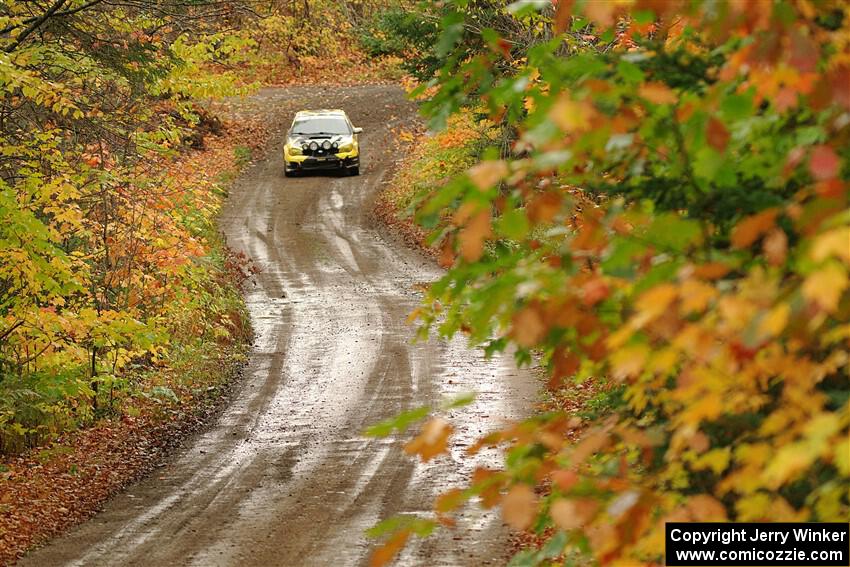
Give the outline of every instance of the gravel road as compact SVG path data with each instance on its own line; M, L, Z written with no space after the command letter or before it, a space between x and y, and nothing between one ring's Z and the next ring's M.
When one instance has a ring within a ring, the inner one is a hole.
M236 107L239 112L261 112L276 133L267 155L249 168L233 188L220 221L230 246L251 256L261 270L245 295L257 336L243 381L232 402L209 429L191 439L160 469L109 502L101 514L22 560L21 565L212 566L366 566L373 543L363 532L380 519L399 513L430 515L434 494L462 483L476 464L460 457L475 435L529 411L536 387L530 373L517 370L509 357L486 360L462 340L411 343L414 329L405 320L419 300L417 285L440 276L432 262L395 241L371 221L370 205L397 158L392 129L408 123L416 112L397 86L365 86L340 88L302 87L264 90ZM285 179L280 155L284 131L296 109L345 108L355 125L362 127L363 168L360 177L321 175ZM458 528L411 544L396 565L449 566L504 564L505 530L497 515L472 507L459 516ZM462 433L454 438L451 453L425 465L402 453L405 436L371 440L360 435L366 426L405 410L472 390L479 392L475 404L451 412L450 419Z

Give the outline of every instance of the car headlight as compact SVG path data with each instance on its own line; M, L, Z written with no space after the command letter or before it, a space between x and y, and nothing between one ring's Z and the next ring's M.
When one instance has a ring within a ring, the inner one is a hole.
M352 142L347 142L349 143L344 143L338 147L340 152L348 152L352 151L354 147L354 143Z
M322 144L322 148L326 150L329 150L331 147L331 142L327 140L325 140Z
M312 142L310 142L309 147L312 151L316 151L319 147L318 143L314 141Z
M302 154L302 150L300 146L295 144L290 144L289 147L289 154L292 155L300 155Z

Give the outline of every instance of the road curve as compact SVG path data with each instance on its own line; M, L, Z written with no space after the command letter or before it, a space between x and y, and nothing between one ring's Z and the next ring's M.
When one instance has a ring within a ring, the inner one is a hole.
M282 136L279 132L266 157L250 168L233 189L220 220L229 245L248 254L261 270L246 296L257 339L236 398L211 428L190 440L166 465L109 502L101 514L22 560L21 565L220 566L365 566L373 543L363 531L380 519L402 512L429 515L434 494L450 486L461 484L474 465L460 456L474 434L528 412L536 388L529 373L517 371L509 357L487 360L460 340L411 343L413 330L405 319L419 300L415 287L440 275L430 261L394 242L370 221L370 204L395 158L392 130L412 119L414 110L396 86L266 89L244 104L264 114L278 133L299 108L337 107L347 109L355 125L363 127L364 166L360 177L319 176L285 179L280 158ZM479 392L475 403L449 416L461 432L448 455L428 464L417 463L402 452L405 436L369 440L359 435L366 426L405 410L472 390ZM458 529L412 543L397 564L430 566L495 565L505 563L504 528L496 515L471 508L460 515Z

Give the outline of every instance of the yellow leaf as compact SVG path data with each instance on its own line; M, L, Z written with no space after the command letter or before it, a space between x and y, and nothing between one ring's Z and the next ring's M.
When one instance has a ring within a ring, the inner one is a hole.
M659 316L667 310L669 306L676 297L678 292L675 286L671 284L660 284L643 293L634 304L637 312L633 318L631 324L633 328L640 328Z
M821 262L833 256L837 256L846 263L850 264L850 227L842 227L827 232L815 238L811 250L811 258L817 262Z
M845 477L850 476L850 438L845 437L835 445L835 464L840 473Z
M846 269L837 264L829 264L809 275L806 279L802 287L803 296L810 301L818 305L827 312L834 312L837 308L842 294L849 284Z
M704 420L713 420L720 416L723 410L723 404L721 398L715 394L703 394L688 407L682 414L682 420L691 425L697 425ZM710 378L701 376L701 381Z
M758 492L746 496L740 499L735 505L739 521L753 521L764 520L766 512L769 508L771 499L775 497L764 492Z
M614 378L622 381L628 378L633 378L639 375L642 371L650 353L649 346L642 344L637 345L633 345L619 349L611 354L610 359L611 359L612 371Z
M518 530L524 530L530 527L536 516L537 512L537 497L534 492L528 485L523 484L519 484L512 487L502 500L501 510L505 522L512 527Z
M553 106L549 114L549 116L552 120L564 133L583 132L590 128L591 118L595 115L595 111L591 105L584 101L579 102L571 99L566 96L562 96Z
M699 313L704 312L710 301L718 295L716 288L699 280L689 279L682 283L681 288L681 313L685 315L693 313Z
M648 370L656 374L665 374L672 370L678 360L678 354L676 350L672 348L666 348L654 351L647 366L647 370Z
M764 473L764 477L771 488L778 488L790 480L792 480L810 466L815 457L814 453L806 446L801 443L794 443L780 448L776 455L768 465Z
M700 469L710 469L716 474L722 473L729 465L731 454L731 450L727 447L713 449L699 457L694 464L695 468Z
M841 418L835 413L828 412L822 413L814 417L806 424L805 431L806 435L810 440L822 442L826 440L838 432L841 428Z
M779 335L784 329L787 323L791 310L790 305L786 303L780 303L768 312L761 320L759 324L759 334L769 337L774 337Z

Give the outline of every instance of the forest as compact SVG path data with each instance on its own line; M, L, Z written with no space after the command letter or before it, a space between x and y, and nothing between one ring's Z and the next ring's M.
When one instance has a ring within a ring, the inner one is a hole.
M477 466L464 483L439 493L430 511L383 516L367 533L376 543L371 565L391 564L415 540L456 528L456 515L468 508L494 509L511 529L509 565L664 565L665 522L847 522L850 506L850 6L839 0L691 1L638 0L256 1L17 0L0 5L0 455L0 484L14 482L15 459L63 453L68 435L129 420L169 421L224 389L230 373L251 358L251 323L242 294L258 269L251 258L228 248L216 225L231 184L273 137L262 122L232 123L217 114L215 102L249 96L266 86L378 83L401 84L423 117L416 129L395 131L405 154L376 199L374 214L444 269L409 317L420 341L463 340L489 357L507 354L540 377L540 399L532 416L486 431L461 452L464 460L496 448L501 466ZM406 408L357 434L399 442L410 458L429 464L447 458L457 432L449 414L472 399Z

